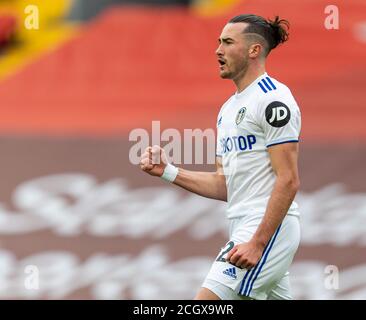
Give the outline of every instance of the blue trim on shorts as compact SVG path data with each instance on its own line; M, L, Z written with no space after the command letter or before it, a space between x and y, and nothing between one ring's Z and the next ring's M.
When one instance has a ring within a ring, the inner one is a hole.
M240 294L242 290L245 283L245 281L247 277L250 273L250 269L249 271L248 269L241 283L240 290L239 289L239 294Z
M274 235L265 248L262 257L255 267L254 269L248 270L245 276L242 281L239 292L240 295L249 296L250 293L253 287L253 285L262 269L268 257L268 255L272 248L275 240L279 232L280 228L282 224L277 228L277 229ZM246 284L245 289L244 291L243 291L246 279L249 274L250 272L251 274ZM254 273L256 275L251 283ZM259 270L256 272L257 268Z
M258 276L262 269L265 263L272 248L278 234L280 230L281 225L280 225L277 230L275 234L272 242L261 264L261 265L258 270L249 288L249 292L248 290L247 295L249 296L252 290L254 283L258 277Z
M245 295L245 294L247 291L250 283L253 277L263 258L266 254L268 250L269 246L271 243L273 239L272 237L271 239L267 244L264 250L263 254L261 258L255 267L250 270L251 275L250 276L246 284L245 289L243 284L242 288L241 286L240 294Z
M242 293L245 283L247 277L250 273L254 273L254 272L259 264L261 262L259 261L256 267L250 270L247 270L247 271L244 278L243 279L240 287L239 294L243 294ZM265 246L264 253L265 253L268 247L270 242L268 244L267 242L266 248ZM249 280L249 282L252 277L252 275L251 275Z

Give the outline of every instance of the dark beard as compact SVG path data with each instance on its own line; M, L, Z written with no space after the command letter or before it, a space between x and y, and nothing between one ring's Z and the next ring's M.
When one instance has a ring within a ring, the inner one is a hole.
M249 66L248 59L246 59L241 65L238 69L238 70L234 75L233 73L230 79L234 81L236 81L244 77L247 72Z

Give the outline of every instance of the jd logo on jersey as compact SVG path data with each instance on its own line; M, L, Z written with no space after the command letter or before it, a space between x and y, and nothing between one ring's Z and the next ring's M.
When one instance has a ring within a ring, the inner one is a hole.
M277 101L270 103L267 107L265 113L266 119L269 124L274 127L282 127L288 123L290 121L291 115L289 108L283 103L278 101Z
M236 117L236 124L239 125L241 123L245 116L246 110L246 108L245 107L241 108L238 112L238 113Z

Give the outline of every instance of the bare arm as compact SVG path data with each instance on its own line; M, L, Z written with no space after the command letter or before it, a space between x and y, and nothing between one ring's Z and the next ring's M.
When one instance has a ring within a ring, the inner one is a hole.
M299 187L299 179L297 163L298 155L298 143L289 143L271 147L268 149L273 169L276 175L276 181L262 221L252 239L255 243L264 248L283 220L294 199Z
M299 181L297 161L298 157L298 143L287 143L273 146L268 149L272 167L276 175L276 181L267 206L266 211L261 223L250 241L236 246L229 252L227 260L238 266L249 269L255 266L259 261L265 247L285 217L290 206L295 197L299 187Z
M216 172L199 172L191 171L179 168L179 172L177 177L173 183L187 190L202 196L209 198L225 201L227 201L227 195L226 180L224 175L222 166L221 157L216 157Z
M225 201L227 201L227 197L226 180L223 171L221 157L216 157L216 172L201 172L191 171L179 168L178 174L173 183L189 191L205 197ZM167 159L164 150L158 146L148 147L142 157L140 163L141 169L151 175L161 177L167 164Z

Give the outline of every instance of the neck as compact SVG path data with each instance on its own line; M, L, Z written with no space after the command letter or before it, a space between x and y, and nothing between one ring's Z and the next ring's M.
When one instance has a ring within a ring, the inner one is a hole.
M253 67L254 66L248 66L248 69L243 72L244 73L240 75L235 79L233 79L234 82L237 88L237 92L239 93L246 89L252 82L265 72L265 64L257 66Z

